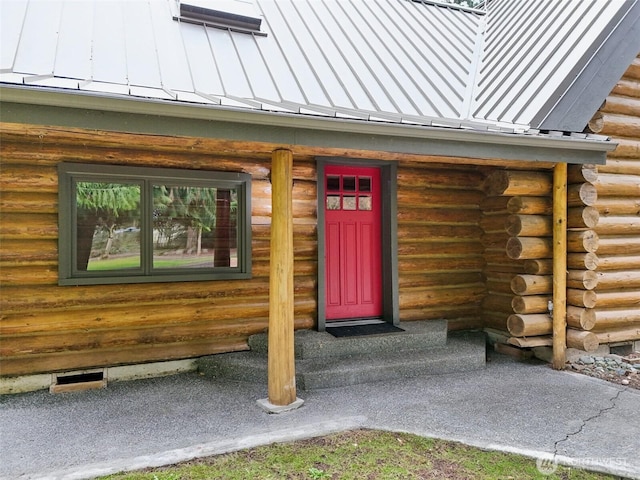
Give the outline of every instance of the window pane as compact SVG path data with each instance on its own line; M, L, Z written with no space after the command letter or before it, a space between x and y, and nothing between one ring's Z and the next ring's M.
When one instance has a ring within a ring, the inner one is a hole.
M356 191L356 177L354 176L344 176L343 179L343 190L346 191L352 191L350 192Z
M76 267L78 271L102 271L132 269L139 269L141 265L140 250L140 185L131 183L99 182L76 182L76 218L77 246Z
M369 177L359 177L358 181L359 185L359 191L362 192L370 192L371 190L371 178Z
M237 224L237 190L177 185L153 185L153 227L152 231L153 251L153 269L167 269L229 267L236 267L238 263L237 245L238 241Z
M340 196L338 195L328 195L326 201L326 206L327 210L340 210Z
M327 191L339 191L340 189L340 177L338 176L327 176L326 183L327 181Z
M235 278L251 278L251 174L239 173L67 163L58 164L59 182L59 276L59 285L78 285L216 280Z
M344 196L343 199L343 210L356 210L356 197L354 196Z
M367 196L360 196L359 199L359 210L364 210L368 211L372 210L372 206L371 197Z

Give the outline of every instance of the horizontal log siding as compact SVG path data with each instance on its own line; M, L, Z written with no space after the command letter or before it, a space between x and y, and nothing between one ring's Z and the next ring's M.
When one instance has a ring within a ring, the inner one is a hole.
M0 216L0 286L2 290L0 325L1 375L15 375L194 357L209 354L247 349L247 336L266 329L268 322L268 290L270 219L270 155L262 153L253 157L245 150L239 155L203 151L196 140L165 137L60 130L3 124L1 129ZM249 280L61 287L57 285L57 164L62 161L245 172L252 174L253 278ZM297 328L312 328L316 320L316 288L317 266L315 160L310 157L295 157L294 178L295 319Z
M264 330L268 323L268 289L271 198L269 146L191 139L3 124L0 131L2 170L0 176L1 245L0 276L2 295L0 326L0 354L2 358L2 376L184 358L245 349L247 336ZM63 287L57 286L57 164L63 161L246 172L252 175L253 276L252 280ZM387 158L398 162L398 216L400 289L400 316L402 321L446 318L452 329L481 327L479 312L486 289L482 274L484 261L479 205L484 196L480 189L484 167L439 164L430 159ZM316 322L317 234L317 191L314 152L294 153L294 182L295 328L313 328Z
M480 306L485 290L482 273L484 263L481 236L479 203L484 196L480 189L484 176L477 167L463 167L440 165L423 165L408 161L399 161L398 166L398 247L400 320L405 321L443 318L449 320L449 329L464 329L481 327Z
M602 342L614 342L640 340L640 58L638 56L607 99L600 112L603 116L601 133L612 137L619 145L608 157L606 165L598 165L596 178L591 182L596 187L597 199L594 206L598 209L600 218L594 229L599 237L599 247L595 253L598 259L597 273L597 283L594 289L596 295L593 310L595 321L593 331Z
M593 350L600 343L627 341L640 339L640 136L640 56L614 89L597 116L598 132L612 137L620 146L608 156L607 164L602 166L571 165L568 172L569 235L568 240L568 339L570 346ZM488 197L483 204L483 225L488 295L483 304L485 326L504 329L505 315L513 309L510 324L513 335L540 335L552 333L545 316L545 304L551 292L549 261L551 253L545 242L550 240L544 217L552 214L546 205L552 198L545 193L544 175L526 175L521 182L517 171L499 172L489 174L485 187ZM506 243L502 220L507 231L515 236ZM505 201L501 196L528 194L521 198L513 197ZM505 211L518 217L505 217ZM513 297L512 292L522 296Z

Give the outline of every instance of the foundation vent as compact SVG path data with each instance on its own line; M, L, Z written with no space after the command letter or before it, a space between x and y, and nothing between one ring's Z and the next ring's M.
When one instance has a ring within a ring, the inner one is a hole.
M50 393L56 393L78 391L92 389L106 388L107 384L107 378L104 369L98 370L74 372L69 372L52 374L52 383L50 387Z

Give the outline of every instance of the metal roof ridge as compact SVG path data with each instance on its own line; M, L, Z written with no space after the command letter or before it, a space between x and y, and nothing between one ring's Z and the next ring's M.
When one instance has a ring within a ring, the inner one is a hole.
M465 91L461 113L461 117L468 119L473 119L472 114L473 109L479 84L480 75L484 53L485 41L489 17L487 11L487 16L483 17L479 22L477 31L472 60L469 70L469 76Z

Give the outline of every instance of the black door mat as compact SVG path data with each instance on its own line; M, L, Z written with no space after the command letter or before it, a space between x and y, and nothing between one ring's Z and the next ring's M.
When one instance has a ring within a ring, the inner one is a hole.
M385 322L386 323L379 323L356 325L344 326L326 327L326 332L336 337L345 337L369 335L392 333L397 333L405 331L401 328L397 327Z

